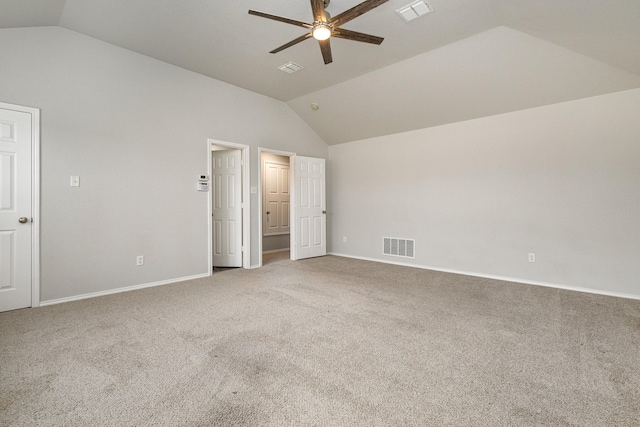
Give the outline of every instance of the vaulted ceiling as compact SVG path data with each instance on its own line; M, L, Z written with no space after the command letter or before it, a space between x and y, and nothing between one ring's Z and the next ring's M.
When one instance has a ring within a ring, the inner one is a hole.
M316 40L307 40L274 55L267 52L305 33L303 28L249 15L246 11L253 9L306 22L312 21L309 0L188 0L0 0L0 28L39 26L59 26L288 103L327 143L333 144L432 126L640 87L640 0L428 0L434 11L407 24L394 12L412 0L392 0L344 25L348 29L386 38L380 46L332 38L333 63L324 65ZM334 16L363 0L332 0L326 10ZM305 67L290 75L277 67L291 61ZM312 111L311 102L320 107Z

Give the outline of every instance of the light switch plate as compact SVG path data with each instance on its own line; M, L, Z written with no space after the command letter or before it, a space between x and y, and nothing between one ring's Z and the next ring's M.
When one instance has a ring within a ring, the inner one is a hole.
M71 176L70 179L70 186L73 187L79 187L80 185L80 180L79 176Z

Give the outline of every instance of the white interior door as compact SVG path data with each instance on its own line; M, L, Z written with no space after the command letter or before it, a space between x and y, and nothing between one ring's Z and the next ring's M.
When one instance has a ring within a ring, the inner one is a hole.
M291 160L294 173L294 178L292 191L293 209L291 259L301 259L326 255L326 233L325 160L321 159L298 156L292 156Z
M289 164L264 161L264 187L263 192L264 196L263 207L263 236L290 234L290 196L289 173Z
M212 180L213 266L218 267L242 267L242 179L241 150L223 150L212 152Z
M32 136L32 114L0 108L0 311L12 310L31 306L32 278Z

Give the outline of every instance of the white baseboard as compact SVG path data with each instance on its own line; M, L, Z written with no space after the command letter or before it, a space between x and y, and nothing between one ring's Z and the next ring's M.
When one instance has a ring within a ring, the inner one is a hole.
M532 281L523 279L484 274L466 271L439 268L430 266L419 265L380 259L343 254L331 252L329 255L382 263L430 270L449 273L485 278L503 281L513 282L523 284L541 286L566 290L616 297L629 299L640 300L640 295L628 294L585 288L569 286L551 283Z
M265 254L269 254L283 252L289 252L290 250L290 248L286 248L284 249L280 249L264 251L262 252L263 256Z
M40 307L45 306L80 300L97 297L119 293L137 290L152 287L170 284L185 281L202 278L211 276L206 273L202 274L196 275L173 279L142 284L108 290L62 298L44 301L40 301Z

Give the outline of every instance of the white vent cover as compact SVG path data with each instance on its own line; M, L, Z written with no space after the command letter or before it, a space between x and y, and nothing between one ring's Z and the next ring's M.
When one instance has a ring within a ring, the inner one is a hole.
M290 62L278 67L278 68L283 71L288 73L292 73L300 70L304 68L300 65L296 63L292 62Z
M383 237L383 254L386 255L410 258L415 258L415 240L411 239L397 238Z
M411 21L421 16L425 15L434 11L432 6L422 0L418 0L395 11L405 22Z

